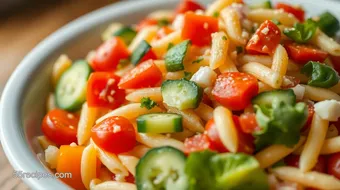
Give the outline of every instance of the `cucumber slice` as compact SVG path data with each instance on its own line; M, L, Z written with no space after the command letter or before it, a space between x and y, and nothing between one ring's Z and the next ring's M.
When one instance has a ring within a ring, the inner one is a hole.
M151 48L151 47L147 41L143 40L134 51L131 56L131 63L135 65L137 65L140 61Z
M191 44L191 42L190 40L186 40L175 46L170 49L169 50L165 56L165 63L167 71L172 72L183 70L184 70L184 66L183 62L186 55L188 49Z
M184 171L186 162L186 158L183 152L179 150L169 146L155 148L149 151L141 158L136 167L136 184L138 190L184 190L188 189L188 181Z
M257 9L261 8L266 9L272 9L272 5L270 1L268 0L269 1L265 1L261 3L253 5L250 5L250 8L253 9Z
M136 36L137 32L130 27L126 26L124 27L123 27L119 29L113 33L113 36L118 36L122 38L125 43L125 44L129 45L131 43L135 36Z
M168 106L175 107L181 110L192 108L197 108L202 99L203 91L204 90L195 83L196 82L185 80L187 79L181 79L179 80L167 80L162 83L161 90L163 100Z
M79 60L74 63L70 68L63 73L57 85L56 90L56 103L58 107L64 110L71 111L76 111L81 108L82 104L86 101L86 94L87 80L92 70L88 63L83 60Z
M289 105L294 105L296 102L296 97L293 90L291 89L287 89L289 90L278 90L263 92L256 96L252 99L252 104L255 104L261 107L270 107L275 104L275 105L279 105L275 103L283 102Z
M178 114L170 113L154 113L150 114L146 114L138 117L137 120L137 124L138 132L145 133L168 133L179 132L183 131L182 122L182 116Z

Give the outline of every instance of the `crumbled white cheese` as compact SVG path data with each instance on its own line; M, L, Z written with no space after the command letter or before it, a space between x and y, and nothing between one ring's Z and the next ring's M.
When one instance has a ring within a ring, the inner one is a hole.
M340 102L339 102L335 100L324 100L326 101L322 101L315 104L314 107L315 113L317 113L322 119L330 121L337 121L340 116Z
M297 99L300 100L302 100L304 96L305 91L305 87L301 85L297 84L299 85L297 85L291 89L293 90L295 94Z
M269 28L268 27L264 27L266 28L262 29L261 33L264 33L262 34L267 35L269 31Z
M76 147L78 145L74 142L73 142L69 145L72 147Z
M59 149L55 146L50 145L45 151L45 160L48 164L51 169L55 169L57 166L59 154Z
M258 35L256 33L252 38L252 39L254 42L255 43L256 43L260 40Z
M192 76L191 81L193 81L197 83L197 84L203 88L209 87L213 85L217 77L217 75L210 67L206 66L202 67Z
M183 28L184 22L184 18L183 14L180 14L176 16L172 24L173 28L176 30L181 30Z

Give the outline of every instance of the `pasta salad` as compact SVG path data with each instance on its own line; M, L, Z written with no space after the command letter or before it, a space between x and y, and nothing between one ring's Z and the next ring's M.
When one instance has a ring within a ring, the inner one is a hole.
M339 81L340 61L340 46L336 40L336 34L340 28L338 19L329 11L307 19L303 7L281 3L273 4L269 1L247 5L241 0L217 0L206 7L192 0L182 0L174 10L157 10L135 25L130 26L113 22L102 34L102 44L81 60L72 61L67 55L61 55L53 66L52 81L53 90L47 100L47 113L41 124L43 135L37 138L44 151L44 160L50 169L56 172L70 172L73 178L60 179L74 189L169 190L225 190L340 189L340 85Z

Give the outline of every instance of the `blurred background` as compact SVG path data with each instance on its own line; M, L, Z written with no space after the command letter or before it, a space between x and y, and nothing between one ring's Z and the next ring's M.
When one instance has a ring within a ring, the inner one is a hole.
M0 95L6 82L10 75L27 53L46 37L62 26L75 19L89 12L107 5L117 2L117 0L0 0L0 83ZM0 190L5 190L16 189L18 190L29 189L20 179L12 178L13 170L7 159L3 152L1 145L0 148Z

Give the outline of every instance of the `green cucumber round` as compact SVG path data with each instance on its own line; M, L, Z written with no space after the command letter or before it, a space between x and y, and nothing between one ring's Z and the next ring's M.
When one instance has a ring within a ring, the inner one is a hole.
M182 116L178 114L172 113L150 113L152 114L147 114L139 116L137 119L137 126L138 132L143 133L168 133L179 132L183 131L182 122Z

